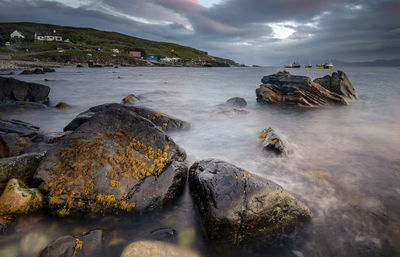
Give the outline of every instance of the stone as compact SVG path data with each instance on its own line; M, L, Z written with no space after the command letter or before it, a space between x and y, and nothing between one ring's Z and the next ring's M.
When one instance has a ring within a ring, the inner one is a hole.
M338 72L333 72L331 76L327 75L321 78L318 78L313 81L314 82L319 84L326 89L330 91L345 97L352 99L359 99L358 95L353 86L349 80L347 76L343 71L339 70Z
M291 75L288 71L283 71L272 75L266 76L262 78L262 85L256 90L257 100L259 103L303 107L311 107L334 104L347 105L348 103L343 96L337 94L326 89L317 83L311 81L310 77Z
M247 106L247 103L245 99L240 97L234 97L229 99L226 101L226 105L227 104L233 107L243 108Z
M21 240L19 246L19 248L24 255L27 255L34 256L41 250L45 247L47 246L50 241L50 239L46 234L38 232L32 232L24 235Z
M89 232L82 235L77 235L71 236L69 235L58 238L52 242L37 255L39 257L58 257L62 256L69 257L89 257L102 256L103 250L103 230L96 230Z
M173 244L159 241L150 241L144 240L142 241L137 241L130 244L122 251L121 257L200 257L200 255L192 250L184 248L181 248Z
M55 72L55 69L53 68L48 67L44 67L43 70L43 72L47 73L48 72Z
M13 102L5 103L0 103L0 111L5 112L33 110L43 109L47 109L48 107L47 105L33 102L17 101Z
M140 101L140 98L133 94L131 94L127 96L122 99L122 103L125 104L134 104Z
M276 244L282 238L301 227L302 223L309 221L311 217L310 209L281 187L273 182L248 172L224 161L213 159L209 159L194 163L189 172L189 185L191 195L199 209L201 218L210 244L218 251L228 251L236 248L245 249L251 249L263 246Z
M49 102L48 96L50 92L50 88L47 86L35 83L21 81L13 78L0 77L0 102L4 103L18 101L35 102L45 104Z
M11 133L15 133L23 137L31 137L35 135L37 135L37 133L40 129L40 128L29 123L24 122L19 120L8 120L0 119L0 132Z
M167 135L148 120L124 108L106 108L94 112L92 117L82 124L71 133L60 139L53 149L49 150L36 171L34 179L41 182L41 190L49 195L49 208L59 216L68 216L118 214L134 211L139 212L161 208L171 203L183 190L186 178L187 168L185 163L186 153Z
M267 151L272 152L278 155L281 155L286 156L290 153L290 148L288 143L286 139L279 135L271 128L268 128L263 130L259 136L259 144Z
M1 215L0 218L0 234L7 231L9 227L15 220L15 216L13 215ZM0 255L0 256L4 256L2 255Z
M66 103L62 102L60 102L56 104L56 108L59 109L66 109L72 107Z
M150 109L141 107L135 107L130 105L113 103L111 104L105 104L93 107L86 111L80 114L65 127L64 131L74 130L84 123L97 112L102 111L108 109L123 109L140 116L145 118L149 120L153 123L160 129L164 131L167 131L183 129L190 129L190 124L184 121L172 117L162 113L158 113Z
M5 189L0 197L0 215L19 214L23 214L30 213L42 208L43 204L43 197L38 189L31 189L26 186L23 182L17 179L11 179L7 184Z
M38 74L42 74L46 73L42 70L44 69L35 68L37 69L31 70L25 70L20 73L20 75L27 75Z

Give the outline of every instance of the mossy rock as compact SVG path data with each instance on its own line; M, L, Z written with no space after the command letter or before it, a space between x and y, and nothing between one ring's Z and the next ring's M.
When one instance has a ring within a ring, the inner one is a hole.
M59 109L66 109L71 107L71 106L63 102L60 102L56 104L56 108Z
M43 207L43 197L38 189L31 189L26 186L23 182L17 179L11 179L7 184L5 189L2 194L0 198L0 215L17 214L24 214L33 212Z
M189 183L191 195L199 209L208 239L217 251L228 251L235 248L244 249L250 249L275 244L286 235L295 231L305 222L309 221L311 217L311 212L308 207L278 185L264 178L257 176L231 164L219 160L209 159L195 163L189 170Z

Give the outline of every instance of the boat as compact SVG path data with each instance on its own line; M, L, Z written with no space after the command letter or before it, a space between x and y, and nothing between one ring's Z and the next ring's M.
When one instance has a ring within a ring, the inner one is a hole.
M298 62L294 62L292 65L293 68L300 68L301 66Z
M285 65L284 68L292 68L292 64L287 64L289 65Z
M334 68L334 66L330 61L329 63L325 63L324 65L324 69L330 69Z
M318 69L323 69L326 67L322 64L317 64L316 67Z
M312 68L312 64L307 64L309 65L305 65L305 68Z

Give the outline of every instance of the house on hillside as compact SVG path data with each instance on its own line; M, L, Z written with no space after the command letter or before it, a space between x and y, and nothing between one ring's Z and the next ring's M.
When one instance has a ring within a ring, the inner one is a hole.
M10 34L10 36L13 40L15 38L18 39L24 39L25 37L20 31L16 30Z
M141 56L141 52L139 51L129 51L129 55L132 57L136 57L140 58Z
M65 35L55 30L51 30L53 31L41 31L35 32L34 37L35 41L55 41L62 42L60 41L69 42L69 38Z

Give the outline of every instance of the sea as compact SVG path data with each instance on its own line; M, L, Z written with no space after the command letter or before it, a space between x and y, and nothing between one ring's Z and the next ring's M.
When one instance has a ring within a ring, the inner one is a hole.
M126 245L137 240L152 238L156 235L184 247L190 247L204 256L282 256L286 257L333 256L400 256L400 67L344 67L339 69L345 72L361 98L352 101L346 106L330 106L297 109L257 103L255 90L260 86L262 77L284 70L280 67L241 67L219 68L159 67L79 68L67 67L42 75L13 75L17 79L44 84L50 87L50 107L46 109L26 111L18 110L2 114L2 118L22 120L39 126L43 132L60 132L75 116L91 107L105 103L118 103L127 95L134 94L143 100L138 104L189 122L191 126L190 130L170 133L172 139L186 151L189 164L201 159L215 158L227 161L248 171L276 182L310 207L313 220L278 246L243 252L215 253L209 246L203 231L197 209L192 202L188 187L174 205L162 211L132 216L118 216L82 219L61 219L42 214L21 217L6 234L0 235L0 256L36 256L41 249L58 237L79 234L96 229L103 229L109 243L104 248L104 256L118 256ZM257 143L257 137L264 128L272 128L288 140L292 151L287 157L273 156L262 150ZM221 111L219 105L232 97L243 97L248 104L244 111ZM293 74L309 76L313 79L330 74L337 69L329 70L307 69L286 69ZM53 107L58 101L72 105L69 109L60 110Z

